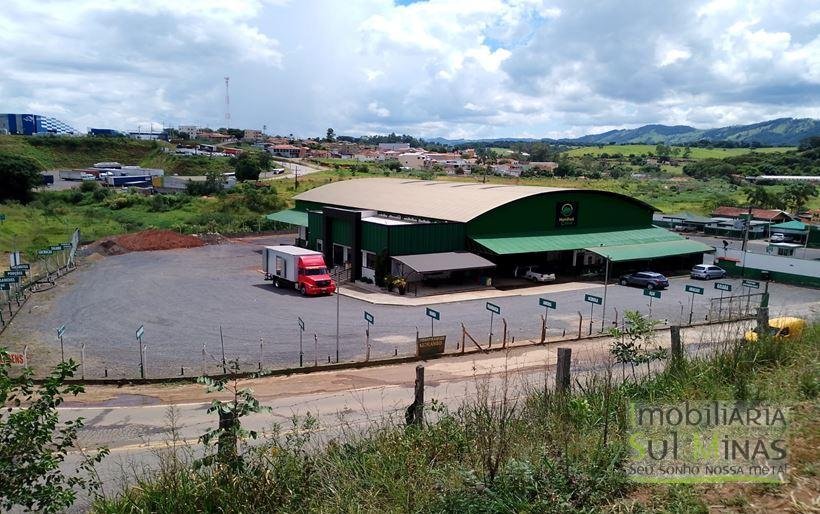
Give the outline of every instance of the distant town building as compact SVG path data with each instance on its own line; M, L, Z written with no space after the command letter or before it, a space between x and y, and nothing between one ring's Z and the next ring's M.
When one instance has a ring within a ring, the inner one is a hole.
M378 143L378 152L395 151L404 152L410 149L410 143Z
M179 125L178 128L178 132L183 133L187 135L189 139L196 139L198 134L198 130L197 126L193 125Z
M6 113L0 115L0 133L13 134L17 135L60 134L66 135L71 134L77 134L77 131L69 125L55 118L33 114L22 114Z
M262 131L258 130L249 129L245 129L243 137L244 140L256 141L260 141L264 139L264 135Z
M307 154L308 149L304 147L299 147L288 144L282 145L273 145L268 148L268 151L273 155L288 158L304 158Z
M752 219L755 220L776 223L791 221L792 217L784 211L776 209L752 209ZM735 207L719 206L711 215L716 218L743 219L748 215L748 209Z

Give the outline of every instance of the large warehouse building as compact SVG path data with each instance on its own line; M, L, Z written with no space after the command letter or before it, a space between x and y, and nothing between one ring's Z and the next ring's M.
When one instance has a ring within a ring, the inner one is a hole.
M619 193L592 190L404 179L370 178L333 182L297 195L294 208L269 215L269 219L298 226L301 244L323 252L330 266L349 264L354 278L366 277L375 279L377 272L401 275L411 280L449 276L512 276L515 270L527 265L547 266L561 277L574 277L601 270L607 259L613 265L612 272L649 267L659 271L680 270L702 261L702 254L713 248L652 225L653 206Z
M0 134L26 135L49 134L75 134L76 130L69 125L55 118L33 114L16 114L2 113L0 116Z

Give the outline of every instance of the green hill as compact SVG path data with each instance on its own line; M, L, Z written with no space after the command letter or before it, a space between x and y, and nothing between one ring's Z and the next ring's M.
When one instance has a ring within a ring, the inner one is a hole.
M40 163L44 169L75 168L87 167L97 162L108 161L115 161L125 165L138 165L152 153L160 148L161 143L120 138L64 137L42 137L0 136L0 152L4 152L31 157Z

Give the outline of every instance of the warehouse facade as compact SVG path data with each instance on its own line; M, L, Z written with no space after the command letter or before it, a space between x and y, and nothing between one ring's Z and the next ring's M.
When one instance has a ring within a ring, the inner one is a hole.
M656 270L682 269L702 261L702 254L713 248L652 225L653 207L628 196L605 191L407 179L369 178L334 182L296 195L294 208L269 215L269 219L299 226L300 241L306 246L323 252L330 266L349 265L354 278L368 277L374 280L383 273L397 274L415 280L443 277L512 276L523 266L538 265L549 267L558 275L576 277L599 270L607 262L615 266L614 270L652 266Z

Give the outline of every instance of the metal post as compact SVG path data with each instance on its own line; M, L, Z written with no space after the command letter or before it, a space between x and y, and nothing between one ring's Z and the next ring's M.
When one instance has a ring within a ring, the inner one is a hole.
M302 367L303 365L303 330L300 329L299 334L299 366Z
M260 372L262 370L263 352L263 338L260 337L259 350L260 348L259 368Z
M671 348L671 357L673 363L678 361L682 358L683 354L681 335L679 326L670 326Z
M64 354L64 350L63 337L61 334L59 337L60 341L61 351L61 363L64 363L65 361Z
M580 339L582 335L582 331L583 317L580 311L578 311L579 319L578 335L578 339Z
M366 328L366 352L365 361L368 362L370 358L370 333L369 328L370 327Z
M605 323L606 309L607 295L609 276L610 261L609 257L606 257L605 262L605 278L603 299L602 306L601 331L603 334Z
M84 365L85 347L85 343L81 343L81 380L85 380L84 373Z
M490 311L491 313L490 322L490 326L488 344L488 348L492 346L493 329L494 311Z
M206 346L207 345L203 344L202 349L202 373L201 371L202 376L205 376L206 372Z
M219 326L220 332L221 347L222 357L222 366L223 374L227 374L226 362L225 353L224 340L223 333L221 325Z
M693 291L690 303L690 308L689 319L688 324L691 325L692 324L693 316L693 307L695 295Z
M337 297L336 310L336 362L339 363L340 343L340 286L337 281L337 286L336 293Z
M434 320L431 316L431 337L434 336Z
M147 374L147 358L146 360L148 346L147 345L143 345L142 349L143 361L143 368L146 374Z
M28 345L24 345L23 353L24 365L26 367L28 367Z
M589 331L588 335L592 334L593 319L594 307L595 303L590 303L590 312L589 327Z
M318 367L318 337L316 333L314 333L314 337L315 353L314 367Z
M138 348L140 356L140 376L141 378L145 378L145 370L144 363L143 348L141 336L137 338L138 342Z
M652 306L653 296L649 296L649 311L648 316L651 320L652 316Z

